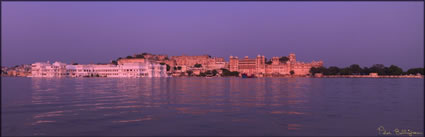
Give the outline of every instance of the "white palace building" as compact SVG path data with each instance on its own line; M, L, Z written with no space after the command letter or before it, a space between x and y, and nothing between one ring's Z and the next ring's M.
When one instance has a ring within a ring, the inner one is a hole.
M126 63L117 65L111 64L97 65L99 64L75 65L69 65L64 63L58 62L54 62L52 65L48 62L38 62L33 64L32 65L32 77L168 77L166 71L166 65L163 65L149 62L141 63Z

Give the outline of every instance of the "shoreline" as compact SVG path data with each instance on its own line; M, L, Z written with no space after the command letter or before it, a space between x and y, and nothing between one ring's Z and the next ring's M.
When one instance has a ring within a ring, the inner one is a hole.
M316 78L424 78L424 76L422 75L386 75L378 76L362 75L325 75L318 77L313 77Z
M246 79L265 78L424 78L424 75L387 75L379 76L361 75L325 75L317 77L313 76L286 76L264 77L244 78L242 79ZM210 77L188 76L168 77L41 77L21 76L7 76L3 75L0 77L19 77L38 78L192 78L190 77L197 78L243 78L241 77L230 76Z

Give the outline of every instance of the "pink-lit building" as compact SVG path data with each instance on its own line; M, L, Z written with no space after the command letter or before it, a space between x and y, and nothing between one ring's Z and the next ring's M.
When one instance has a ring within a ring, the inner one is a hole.
M291 54L288 56L289 60L283 62L279 60L279 57L273 57L271 60L271 64L267 64L264 56L258 55L255 59L251 59L246 56L244 58L240 59L237 57L230 56L229 63L229 71L235 71L240 72L240 74L254 75L259 77L264 76L276 76L291 75L291 70L293 73L293 75L301 76L310 74L310 68L323 66L323 61L314 61L309 63L301 62L296 61L296 57L295 54Z

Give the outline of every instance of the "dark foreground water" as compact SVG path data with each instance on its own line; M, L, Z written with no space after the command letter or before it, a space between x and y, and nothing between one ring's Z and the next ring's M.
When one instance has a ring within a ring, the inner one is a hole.
M371 136L378 135L377 127L382 126L387 130L400 129L408 129L423 133L424 111L424 79L379 79L357 78L267 78L251 79L229 78L152 78L141 79L131 78L64 78L60 79L44 78L24 78L2 77L1 108L2 112L2 135L145 135L279 135L283 136L298 135L348 135Z

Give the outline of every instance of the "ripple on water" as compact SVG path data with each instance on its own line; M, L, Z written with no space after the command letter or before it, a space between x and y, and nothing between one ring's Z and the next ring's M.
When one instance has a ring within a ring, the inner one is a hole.
M194 136L211 135L266 135L289 136L312 135L335 136L345 136L355 132L360 136L376 136L376 128L367 125L382 125L386 127L398 127L423 132L423 79L350 79L268 78L250 79L228 78L216 78L206 79L193 77L189 78L130 79L82 78L47 79L27 78L2 78L2 135L39 135L43 136L54 135L132 135L140 136L145 135L190 135Z

